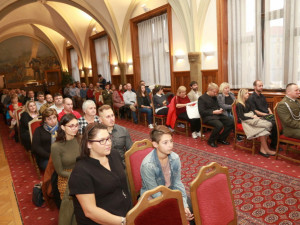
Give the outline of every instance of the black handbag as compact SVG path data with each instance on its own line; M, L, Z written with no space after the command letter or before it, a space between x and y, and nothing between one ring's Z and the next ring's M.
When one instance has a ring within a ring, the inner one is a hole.
M39 184L35 184L33 188L32 198L32 202L38 207L41 207L42 206L44 202L42 190L42 185L40 182Z

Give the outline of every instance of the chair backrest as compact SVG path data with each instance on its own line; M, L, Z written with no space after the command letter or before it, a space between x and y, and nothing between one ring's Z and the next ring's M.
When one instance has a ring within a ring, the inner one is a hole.
M16 115L17 127L19 127L21 115L25 110L23 107L20 107L16 109Z
M201 168L197 176L191 183L190 188L191 186L190 192L192 204L193 211L195 219L196 225L218 225L233 224L237 224L237 218L233 199L231 190L231 186L228 173L228 168L221 166L215 162L208 165Z
M283 128L282 129L282 124L280 120L280 118L277 111L278 103L276 103L276 105L274 109L274 115L276 124L278 137L279 137L282 132Z
M144 192L139 201L126 215L126 224L129 225L182 225L189 223L186 220L183 203L181 192L178 190L171 190L166 187L161 185L151 190ZM151 196L159 191L161 194L160 196L153 199Z
M234 122L235 130L236 130L238 122L238 118L236 108L236 102L235 100L232 104L232 111Z
M41 119L37 117L38 118L35 118L28 123L29 131L30 135L30 139L32 143L33 136L35 129L41 125L41 121L42 121Z
M136 141L129 150L125 152L125 159L126 169L132 198L132 202L134 205L137 201L137 198L140 192L140 190L142 186L142 181L140 173L140 170L141 164L145 156L149 154L149 152L153 150L153 146L151 141L145 139L141 141Z

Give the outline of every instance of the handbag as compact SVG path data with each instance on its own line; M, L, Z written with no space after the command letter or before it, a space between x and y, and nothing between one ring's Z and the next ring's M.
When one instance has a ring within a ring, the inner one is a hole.
M194 102L187 103L186 108L187 114L190 120L191 119L199 119L200 117L200 116L198 108L198 102L196 101Z
M32 202L38 207L41 207L42 206L44 202L42 190L42 183L38 183L40 184L35 184L33 188L32 198Z

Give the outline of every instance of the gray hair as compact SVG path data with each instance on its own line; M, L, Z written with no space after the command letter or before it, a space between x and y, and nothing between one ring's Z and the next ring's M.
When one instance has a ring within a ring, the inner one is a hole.
M83 102L82 107L83 112L85 112L88 107L88 106L92 105L96 106L95 102L92 100L87 100Z

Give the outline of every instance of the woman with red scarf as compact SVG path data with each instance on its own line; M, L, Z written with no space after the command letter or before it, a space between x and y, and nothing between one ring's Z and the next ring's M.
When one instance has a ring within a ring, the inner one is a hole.
M121 119L122 118L124 118L125 113L125 109L124 105L125 105L124 101L123 96L124 93L122 84L120 84L118 89L115 89L113 93L112 100L113 98L113 107L119 109Z

